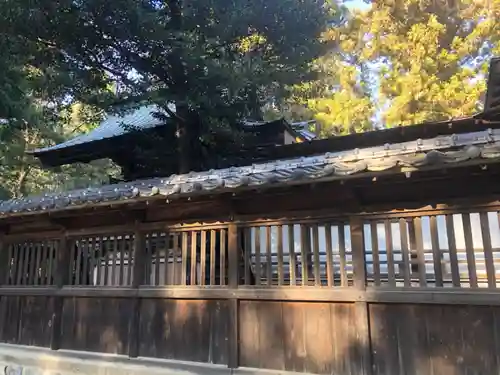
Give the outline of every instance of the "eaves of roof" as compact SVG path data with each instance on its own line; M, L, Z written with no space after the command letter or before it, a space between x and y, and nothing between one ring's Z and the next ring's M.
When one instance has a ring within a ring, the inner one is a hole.
M157 178L77 190L64 193L54 193L0 202L0 217L33 212L47 212L95 205L123 203L140 199L147 199L162 196L173 198L204 194L212 194L254 188L300 184L330 180L370 176L385 173L397 173L473 164L500 163L500 129L488 129L476 132L442 136L424 140L420 139L408 142L337 152L328 152L320 155L281 160L241 167L236 167Z

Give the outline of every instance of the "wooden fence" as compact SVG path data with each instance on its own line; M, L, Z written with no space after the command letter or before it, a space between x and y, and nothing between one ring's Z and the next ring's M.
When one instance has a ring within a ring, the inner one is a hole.
M229 222L192 224L136 223L131 226L106 227L1 236L0 341L5 343L118 354L220 364L233 368L244 367L325 374L491 374L500 372L500 234L499 205L495 203L456 211L450 208L352 215L344 217L300 216L284 220L234 220Z

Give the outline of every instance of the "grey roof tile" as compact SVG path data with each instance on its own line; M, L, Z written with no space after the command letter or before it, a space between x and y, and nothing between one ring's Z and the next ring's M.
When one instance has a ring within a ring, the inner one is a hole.
M128 128L143 129L153 128L164 123L153 114L158 112L163 113L161 109L153 104L148 106L144 106L123 114L108 115L98 127L86 134L81 135L59 144L41 149L33 150L32 153L37 153L61 149L82 144L122 135L128 132Z
M468 161L488 162L500 162L500 129L490 130L439 137L396 144L387 144L382 146L338 152L325 153L321 155L268 162L249 166L236 167L157 178L77 190L64 193L53 193L0 202L0 217L18 213L54 210L109 202L126 201L132 199L160 196L178 197L197 194L233 191L250 187L259 187L280 184L293 184L311 181L339 179L354 175L362 176L367 173L378 173L386 171L401 172L423 168L440 168L445 165L458 164Z

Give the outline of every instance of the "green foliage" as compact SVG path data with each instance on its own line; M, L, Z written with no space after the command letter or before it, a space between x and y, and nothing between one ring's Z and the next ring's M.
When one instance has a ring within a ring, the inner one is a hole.
M284 108L285 114L292 117L314 116L322 126L324 136L371 129L375 124L388 127L442 120L470 115L480 110L482 96L485 90L485 72L489 58L500 53L500 25L497 20L500 13L500 0L486 1L384 0L372 2L368 10L343 11L344 21L324 33L324 38L333 41L336 46L335 51L317 60L318 81L314 84L300 85L292 88L293 97Z
M123 0L116 1L86 0L76 2L72 0L4 0L0 5L0 32L18 37L32 50L37 66L48 66L69 76L74 98L106 107L109 103L109 96L94 96L96 91L101 93L111 82L120 82L122 96L135 103L146 99L168 110L167 103L176 103L177 109L176 119L181 139L187 139L194 146L203 134L214 133L212 124L233 123L238 119L256 114L261 106L281 87L298 83L308 78L310 62L322 54L325 46L318 38L329 17L324 1L282 0L278 1L256 0L251 2L244 0ZM188 146L181 140L180 145Z

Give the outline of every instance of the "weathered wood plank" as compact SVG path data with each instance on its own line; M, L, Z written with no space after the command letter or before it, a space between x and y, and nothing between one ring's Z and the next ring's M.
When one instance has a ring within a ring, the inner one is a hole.
M477 288L478 286L477 274L476 267L476 263L474 251L474 247L472 235L471 225L470 214L463 214L462 216L464 232L466 253L470 287L473 288Z
M255 227L254 230L255 255L255 284L257 285L261 285L261 278L262 274L261 269L261 245L260 234L261 230L260 227Z
M338 227L339 249L340 261L341 287L348 287L347 266L346 254L345 235L345 228L343 224L339 224Z
M317 226L316 224L312 226L312 241L313 259L314 281L316 286L321 286L320 267L319 242L319 231L318 224Z
M352 249L354 276L354 286L358 289L366 289L366 273L365 252L363 230L363 222L357 217L351 217L349 223L350 223L351 237L351 243Z
M403 261L402 267L403 269L404 287L411 287L410 279L411 275L410 260L410 254L408 246L408 242L407 223L405 219L401 218L399 221L399 226L401 246Z
M334 266L333 261L332 238L331 225L332 224L328 223L325 226L325 237L326 237L325 241L327 261L327 282L329 287L335 286L334 285Z
M277 225L277 246L278 268L278 285L281 285L280 286L284 285L284 280L283 259L283 226L279 225L278 227Z
M419 280L419 284L422 288L427 286L426 271L426 266L424 248L423 242L422 219L419 217L413 219L413 225L415 238L415 242L417 255L418 268Z
M272 250L271 231L272 227L267 225L265 230L266 232L266 255L267 253L266 262L266 273L267 285L270 286L272 285Z
M372 254L373 264L373 272L374 282L375 286L381 286L380 268L380 261L378 241L378 233L377 222L373 221L370 224Z
M457 253L456 240L454 226L454 222L453 215L445 215L446 224L446 228L448 243L452 281L453 287L460 287L461 283L460 281L460 277L458 265L458 257Z
M289 265L290 281L290 285L295 287L296 283L296 265L295 246L295 242L294 229L293 225L288 225L287 228L288 237L289 253L290 260Z
M431 244L433 253L433 257L434 271L436 281L435 282L437 287L443 287L443 273L442 254L439 243L438 231L437 220L436 216L430 216L430 226Z
M488 214L487 212L480 212L480 219L481 231L483 243L483 249L484 253L488 284L488 288L496 288L496 273L494 261L491 241L491 237L489 221Z
M392 221L388 220L384 220L384 224L385 238L387 258L388 278L388 283L391 287L396 285L395 274L395 268L394 259L393 246L392 225Z

